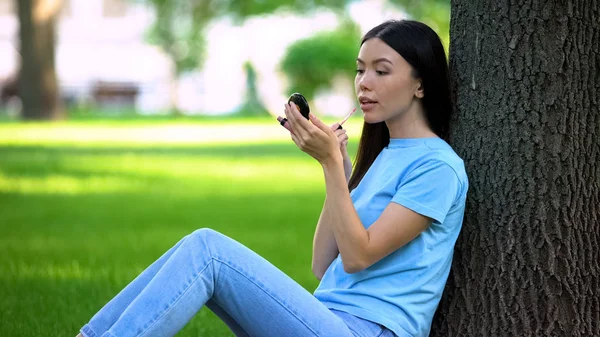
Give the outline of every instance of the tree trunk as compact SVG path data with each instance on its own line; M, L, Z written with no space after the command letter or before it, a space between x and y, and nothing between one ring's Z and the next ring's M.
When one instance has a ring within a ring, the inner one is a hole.
M19 89L23 108L22 115L23 119L59 119L65 117L59 99L59 91L55 69L55 20L60 8L61 0L16 0L20 24L20 39L21 65L19 83Z
M463 229L456 248L452 272L433 324L431 336L600 336L600 116L599 109L600 87L600 6L596 0L558 0L486 1L452 0L450 64L456 110L452 126L451 143L464 159L470 180L470 187Z

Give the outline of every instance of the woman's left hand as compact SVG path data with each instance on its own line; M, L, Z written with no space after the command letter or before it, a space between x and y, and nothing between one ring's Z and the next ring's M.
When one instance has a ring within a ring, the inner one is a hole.
M304 152L310 155L323 165L332 161L337 161L341 163L343 158L340 151L340 147L337 136L332 129L321 121L312 113L309 114L310 121L303 117L298 110L295 104L285 103L285 114L290 125L292 141Z

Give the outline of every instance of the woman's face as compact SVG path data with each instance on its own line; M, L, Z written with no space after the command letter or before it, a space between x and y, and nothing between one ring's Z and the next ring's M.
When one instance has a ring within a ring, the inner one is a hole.
M364 120L368 123L388 122L400 119L411 111L415 110L415 103L418 99L424 97L420 79L412 77L412 66L392 48L378 38L372 38L362 44L357 60L357 72L355 80L355 88L357 97L364 114Z

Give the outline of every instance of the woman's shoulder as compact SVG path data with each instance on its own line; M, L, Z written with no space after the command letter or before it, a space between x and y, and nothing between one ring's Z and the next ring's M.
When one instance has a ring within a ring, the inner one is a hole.
M452 169L461 182L466 182L467 180L464 163L462 159L447 142L440 138L434 137L429 138L392 139L389 146L380 155L372 169L378 171L378 173L387 177L391 174L397 175L399 179L408 176L413 172L423 173L427 173L428 168L443 169L443 166Z
M425 149L423 154L430 160L440 160L444 161L455 162L463 164L463 160L455 151L450 144L449 144L444 140L440 138L429 138L424 143Z
M459 180L465 183L468 181L463 159L455 152L451 145L441 138L432 138L426 140L424 144L424 148L418 161L420 165L430 164L436 162L445 164L451 168L456 174Z

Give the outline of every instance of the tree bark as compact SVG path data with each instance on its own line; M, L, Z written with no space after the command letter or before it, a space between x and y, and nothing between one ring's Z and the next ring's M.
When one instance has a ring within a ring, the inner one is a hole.
M470 186L462 233L457 243L452 271L441 303L433 323L431 336L600 336L600 117L599 108L600 86L600 6L597 0L551 0L491 1L451 0L450 63L455 106L450 143L465 160Z
M55 69L55 20L60 8L60 0L16 0L20 24L20 38L21 66L19 76L19 90L23 108L22 115L23 119L60 119L64 117L64 113L60 103L59 90Z

